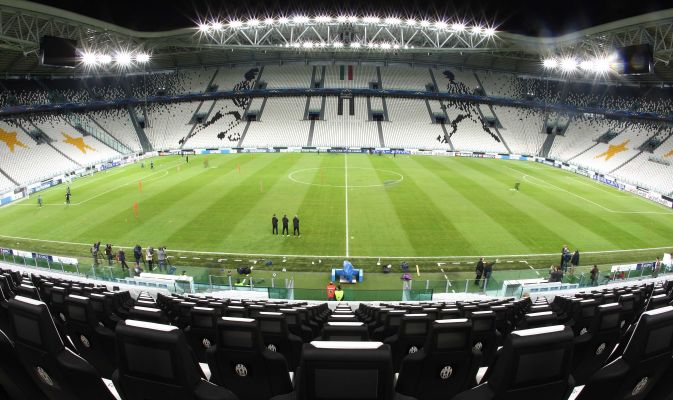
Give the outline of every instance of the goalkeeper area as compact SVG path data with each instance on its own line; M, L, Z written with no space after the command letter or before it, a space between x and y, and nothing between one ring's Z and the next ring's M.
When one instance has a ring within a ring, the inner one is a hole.
M467 280L479 256L500 260L496 270L548 268L550 263L559 263L562 245L583 253L582 265L650 260L671 250L673 234L673 211L655 203L566 171L526 161L397 155L288 153L189 156L189 163L181 156L154 157L152 170L148 159L75 180L71 184L71 205L65 205L66 184L40 192L44 206L39 208L36 195L0 209L0 246L86 258L93 242L110 243L116 248L127 247L127 261L132 262L131 248L139 243L143 248L165 246L174 265L200 267L218 275L254 260L257 270L326 272L348 258L358 268L377 273L383 265L408 261L415 275L415 265L420 265L421 272L441 275L450 271L464 271ZM272 235L272 214L290 218L290 236ZM292 219L296 214L300 219L301 237L292 236ZM322 273L314 281L325 282L329 275ZM511 189L519 181L519 191Z

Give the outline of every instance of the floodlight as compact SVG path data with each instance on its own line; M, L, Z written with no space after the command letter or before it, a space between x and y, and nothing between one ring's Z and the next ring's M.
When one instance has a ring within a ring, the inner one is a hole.
M86 65L95 65L97 60L96 59L96 55L93 53L83 53L81 57L81 61Z
M323 41L322 41L318 43L319 47L323 48L326 47L327 43Z
M229 27L232 28L240 28L243 26L243 22L239 20L233 20L229 22Z
M333 19L329 16L327 15L323 15L321 16L317 16L313 19L318 23L330 23L332 20Z
M109 64L111 61L112 63L112 58L110 55L104 54L98 54L96 57L97 61L102 64Z
M380 22L380 18L375 16L367 16L363 18L363 22L370 24L375 24Z
M290 22L290 19L287 17L280 17L278 20L279 23L282 24L286 24Z
M604 58L597 58L594 63L594 71L598 73L604 73L609 71L611 67L611 60L608 58L602 57Z
M200 32L205 33L209 31L210 27L207 23L199 23L199 28L198 28Z
M592 61L588 60L583 60L579 65L580 68L585 71L590 71L594 70L594 64Z
M334 41L336 42L333 42L333 47L338 48L339 48L343 47L343 43L338 41Z
M295 24L304 24L308 22L309 22L309 17L302 15L297 15L299 16L294 16L292 20Z
M442 21L436 21L434 25L436 29L442 30L446 29L448 25L446 22Z
M356 49L361 47L361 44L358 42L351 42L350 47L352 48L356 48Z
M300 43L296 42L292 44L292 47L297 48L301 47L300 46Z
M313 43L309 41L302 43L302 47L307 48L313 48Z
M150 58L150 55L146 53L138 53L135 58L137 62L142 63L144 63L149 62Z
M358 22L358 17L353 15L347 17L347 21L351 23L355 23Z
M389 18L385 18L384 22L389 25L398 25L402 22L400 18L394 17L387 17Z
M430 21L426 20L422 20L421 22L420 20L420 26L423 27L429 27L431 25Z
M126 52L120 52L122 53L117 53L115 56L115 62L120 65L125 66L130 64L132 60L132 58L130 54Z
M347 21L347 17L343 15L340 15L339 17L338 15L336 19L338 21L336 22L343 23Z
M257 19L253 18L254 19L249 19L246 24L251 27L255 27L259 25L260 23L261 22Z
M219 31L223 29L223 25L220 21L216 21L212 23L212 28L217 31Z
M484 35L490 37L495 35L496 31L494 28L490 27L486 28L485 28L483 32Z
M393 49L399 49L400 47L400 45L396 43L397 44L393 44Z
M473 34L477 34L481 33L482 29L482 27L478 25L476 25L471 28L472 35Z
M461 23L453 23L451 27L451 29L457 32L461 32L465 30L466 28L465 24Z
M274 23L274 19L270 17L269 17L265 19L264 22L265 25L273 25Z
M379 46L383 49L387 49L386 50L391 48L393 46L389 43L383 43Z
M543 66L548 69L553 69L557 67L558 66L558 62L556 59L552 58L548 58L543 60Z
M405 21L406 25L411 26L412 26L416 25L417 21L414 19L412 18L410 18Z
M560 64L562 71L567 72L571 72L575 70L577 68L578 64L577 60L571 57L568 57L561 60Z

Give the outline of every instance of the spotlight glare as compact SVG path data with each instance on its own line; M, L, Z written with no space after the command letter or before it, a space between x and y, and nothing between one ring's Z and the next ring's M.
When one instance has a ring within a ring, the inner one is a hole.
M295 24L304 24L308 22L309 22L309 18L307 16L301 15L297 15L299 16L294 16L292 20Z
M375 16L368 16L363 18L363 22L370 24L375 24L380 22L380 18L379 18Z
M438 30L442 30L446 29L448 25L446 22L442 21L436 21L434 25Z
M580 68L585 71L593 71L594 69L594 64L592 61L588 60L583 60L579 65Z
M406 25L411 26L417 25L416 24L416 20L412 18L410 18L405 21Z
M571 57L570 57L562 59L560 64L562 71L567 72L571 72L575 70L577 68L578 64L577 60Z
M402 22L400 18L394 17L387 17L389 18L385 18L384 22L389 25L398 25Z
M387 50L391 48L393 46L389 43L382 43L380 47L382 48L380 49L385 49Z
M322 41L318 43L319 47L323 48L326 47L327 44L324 42Z
M336 19L338 23L343 23L347 21L347 17L343 15L338 15Z
M149 62L150 58L150 55L146 53L138 53L135 58L137 62L141 63L145 63Z
M351 42L350 47L352 48L356 48L356 49L361 47L361 44L358 42Z
M422 20L421 22L420 20L420 26L426 28L424 27L429 27L431 25L430 21L426 20Z
M265 25L273 25L275 21L274 20L273 18L269 17L265 19L264 22Z
M553 69L557 67L558 66L558 62L556 59L552 58L548 58L543 60L543 66L547 69Z
M239 20L231 20L233 21L229 21L229 27L232 28L240 28L243 26L243 22Z
M490 37L495 35L496 31L494 28L490 27L489 27L485 29L484 28L483 34L486 36Z
M301 45L305 48L313 48L313 43L309 41L305 42Z
M599 58L595 60L594 65L594 71L598 73L604 73L608 72L611 68L611 60L608 58Z
M97 60L96 59L96 55L93 53L83 53L81 57L81 61L86 65L95 65Z
M400 45L398 44L394 44L393 47L395 49L399 49L400 47Z
M130 54L125 52L120 52L122 53L117 53L115 56L115 60L118 65L125 66L131 64L132 59Z
M257 19L253 18L254 19L250 19L247 21L247 25L251 27L255 27L259 25L260 23L261 22Z
M281 24L285 24L289 23L290 19L287 17L280 17L278 20L279 23Z
M482 27L478 25L476 25L471 28L471 32L474 34L478 34L482 32Z
M347 21L351 23L355 23L358 22L358 17L353 15L347 17Z
M466 28L465 24L461 23L453 23L451 27L452 29L453 30L457 32L461 32L465 30Z
M217 31L219 31L223 29L223 25L220 21L216 21L212 23L212 28Z
M332 17L331 17L327 15L321 15L323 16L319 16L315 17L315 21L319 23L329 23L332 21Z
M96 57L98 63L105 64L109 64L111 61L112 63L112 58L110 55L104 54L98 54Z
M201 33L205 33L209 31L210 30L210 26L206 23L199 23L198 28Z
M343 43L339 41L335 41L334 43L333 41L333 47L337 48L341 48L343 47Z

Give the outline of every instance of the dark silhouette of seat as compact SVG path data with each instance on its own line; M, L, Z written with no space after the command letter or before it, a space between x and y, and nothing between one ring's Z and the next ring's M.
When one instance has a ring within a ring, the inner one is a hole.
M415 353L426 343L431 321L427 314L407 314L402 317L398 332L394 335L385 339L384 343L390 345L392 354L393 364L393 369L395 372L399 371L402 360L408 355Z
M292 390L287 363L285 359L281 354L270 351L264 345L257 323L254 319L224 317L217 321L216 345L207 350L206 356L211 373L211 382L226 387L232 391L242 400L267 399L275 395L287 393Z
M236 396L228 390L207 381L193 353L187 344L183 334L177 327L134 320L127 320L118 324L116 334L118 369L114 372L112 380L122 398L128 400L162 399L177 400L235 400Z
M574 339L574 350L572 374L575 380L578 385L584 384L594 373L604 365L618 341L620 337L620 320L621 306L617 303L598 305L593 323L585 334L579 336Z
M199 362L206 362L206 350L212 346L215 342L217 320L220 316L219 310L209 307L202 307L196 306L191 309L189 326L184 331L188 342L190 346L195 353Z
M302 345L303 345L302 339L288 331L287 324L284 315L278 312L263 312L259 313L257 319L264 344L267 349L278 353L284 356L288 364L289 371L295 371L298 366L301 354Z
M33 299L17 296L9 304L11 330L15 339L15 348L24 369L28 372L36 386L51 400L62 400L115 399L103 382L100 375L93 366L65 346L45 303Z
M473 349L480 352L482 356L481 362L483 366L489 366L493 360L497 349L499 340L498 337L499 334L495 327L495 313L492 311L472 311L470 317L473 329L472 335Z
M481 354L472 350L471 339L472 323L466 319L436 320L431 326L426 342L423 347L416 353L409 355L402 360L400 372L395 389L400 393L416 397L420 400L438 400L449 399L454 395L474 386L476 374L480 364Z
M116 367L115 337L113 331L100 324L94 313L88 298L76 295L70 295L65 299L66 316L67 314L66 328L68 335L72 340L80 356L86 359L90 364L94 366L103 377L110 378Z
M13 342L7 336L4 332L0 330L0 390L3 388L10 400L42 400L47 399L36 385L32 382L31 378L21 365L20 361Z
M577 398L583 400L600 398L611 399L625 399L634 400L645 399L669 366L673 355L673 307L667 306L644 312L640 317L632 335L622 355L600 369L590 378Z
M295 391L289 394L273 397L272 400L343 400L347 399L368 400L404 400L412 398L394 392L394 377L389 346L378 342L333 342L315 341L304 345L300 367L295 378Z
M501 400L529 399L562 400L567 398L574 383L570 374L573 346L572 342L573 336L571 329L561 325L514 331L505 339L503 348L494 364L488 381L453 397L454 400L483 400L496 399Z

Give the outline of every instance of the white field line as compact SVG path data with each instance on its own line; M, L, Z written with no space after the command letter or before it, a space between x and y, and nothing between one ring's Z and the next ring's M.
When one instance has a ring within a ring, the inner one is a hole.
M344 156L345 160L345 169L344 167L345 174L345 185L344 183L345 189L345 221L346 251L346 257L349 257L349 215L348 192L348 171L347 156L347 152Z
M561 253L557 252L553 253L521 254L499 255L490 255L486 254L459 256L446 255L442 256L359 256L350 255L352 257L366 259L376 259L380 258L389 259L429 259L433 260L438 259L478 259L479 257L500 258L535 257L556 256ZM309 258L344 258L344 255L311 255L289 254L251 253L238 253L224 252L202 251L171 249L172 252L194 254L221 255L247 257L266 257ZM0 238L19 240L26 240L47 243L64 244L90 247L91 243L86 243L29 238L5 235L0 234ZM609 254L639 251L648 251L669 249L673 248L673 244L670 246L634 249L630 249L599 251L585 251L581 254ZM121 248L130 249L130 246L114 246Z
M538 178L528 175L524 174L523 179L530 183L535 184L542 186L538 183L529 180L528 178L534 179L541 182L545 185L567 193L583 200L603 209L604 210L611 213L622 214L646 214L669 215L673 215L673 212L669 212L665 211L662 212L658 211L619 211L611 209L575 193L557 186ZM517 169L507 166L503 166L506 168L519 173L524 173Z
M90 197L80 202L75 203L71 203L70 206L78 206L86 203L89 201L107 194L116 190L122 187L129 186L138 182L134 180L132 181L115 187ZM162 168L162 170L150 174L147 176L152 177L158 174L164 174L160 176L143 180L143 183L150 182L160 179L164 177L168 174L168 169L174 164L176 164L180 161L169 164L168 168ZM26 204L25 202L28 198L21 199L21 203L8 204L7 206L30 206L34 207L37 205L30 203ZM60 204L43 204L43 206L57 206L61 207L64 205Z

